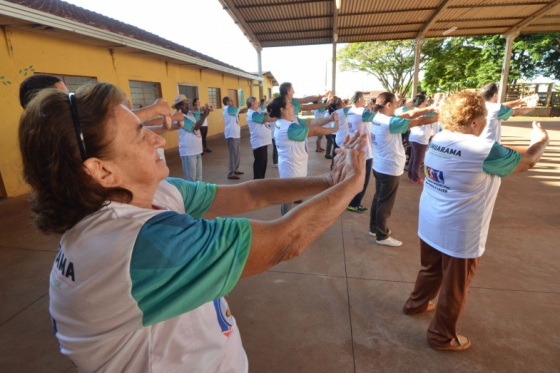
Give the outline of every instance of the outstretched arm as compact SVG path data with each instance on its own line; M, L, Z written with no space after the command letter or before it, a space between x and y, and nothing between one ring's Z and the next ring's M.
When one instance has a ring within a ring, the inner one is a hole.
M297 103L300 104L310 103L318 101L327 96L330 95L330 91L329 91L324 94L320 95L308 96L304 98L301 98L297 99ZM310 109L313 110L315 109Z
M251 221L252 238L250 250L241 278L261 273L282 262L298 256L329 227L334 223L356 193L362 189L365 172L365 152L361 151L363 144L352 149L344 148L338 152L333 170L337 171L338 179L336 185L326 190L292 210L281 218L271 222Z
M414 119L430 113L435 111L433 107L427 107L425 108L418 108L410 110L399 115L400 118L409 119Z
M525 150L521 150L517 149L521 154L521 160L512 173L517 173L524 172L534 167L539 160L542 156L549 142L549 138L547 132L541 127L540 123L533 122L533 129L531 135L531 142L529 148Z
M184 118L182 113L178 112L173 115L150 119L144 123L144 128L145 128L159 135L172 130L177 130L183 127L184 123Z
M212 219L218 216L222 216L238 214L256 210L275 205L291 202L319 194L336 184L339 180L340 174L340 168L333 167L333 171L323 176L302 178L270 179L256 180L234 185L219 185L212 205L203 217L206 219ZM366 140L365 135L359 136L357 135L348 141L344 148L363 148Z
M169 105L165 99L161 98L156 100L154 104L143 108L133 110L133 113L139 118L141 122L145 122L151 118L159 116L171 116L171 110Z

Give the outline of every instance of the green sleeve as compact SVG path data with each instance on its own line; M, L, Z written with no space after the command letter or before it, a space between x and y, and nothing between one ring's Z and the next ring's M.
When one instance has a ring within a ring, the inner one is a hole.
M236 107L230 106L229 105L227 112L229 113L227 114L233 116L237 115L240 109Z
M294 115L298 115L301 110L301 104L298 103L298 99L296 98L292 98L292 102L291 102L294 107Z
M200 219L195 219L189 215L170 211L158 214L145 223L138 234L132 251L130 265L131 293L142 313L142 325L148 326L177 316L195 309L206 303L227 295L235 286L241 275L250 251L252 236L251 226L247 219L217 218L211 221Z
M513 113L513 109L510 108L503 105L502 104L498 113L498 119L501 120L508 120Z
M436 115L436 114L435 110L434 112L431 112L427 114L423 115L423 117L431 117Z
M319 114L320 113L324 113L326 109L327 108L321 107L323 108L318 109Z
M372 122L376 114L377 113L372 113L370 110L366 109L365 109L362 114L362 122Z
M289 126L288 130L287 135L288 133L288 139L294 141L305 141L307 137L307 135L309 131L309 127L308 127L304 125L299 125L295 123L293 123Z
M411 120L410 119L406 119L395 116L394 116L390 118L389 129L391 134L405 133L408 129L411 122Z
M186 117L184 117L184 125L181 129L188 132L193 132L195 125L195 123L191 121L191 120Z
M217 187L215 184L209 184L201 182L192 182L182 179L169 177L165 180L177 188L182 196L186 214L191 216L196 219L201 218L208 210L214 201Z
M193 115L196 121L198 122L200 119L201 112L200 111L194 112L195 111L191 112Z
M253 112L251 120L256 123L263 124L265 121L265 114L256 112Z
M483 163L483 171L486 173L503 177L508 176L517 166L521 160L521 154L513 149L505 147L496 142L494 142L492 149Z
M344 115L347 116L350 109L351 108L344 108L343 111Z
M301 126L306 126L307 120L308 119L300 118L298 116L297 121L298 119L298 124Z

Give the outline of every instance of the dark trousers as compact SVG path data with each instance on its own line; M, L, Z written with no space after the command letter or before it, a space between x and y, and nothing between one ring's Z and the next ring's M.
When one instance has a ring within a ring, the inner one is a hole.
M403 311L409 315L417 314L425 311L428 306L429 301L434 299L439 291L439 296L435 314L428 328L427 338L430 345L434 347L459 346L457 331L458 320L463 311L467 298L469 286L474 277L480 258L468 259L455 258L440 252L421 240L421 268L417 277L414 289L404 306Z
M273 153L272 158L273 156L273 164L278 164L278 153L277 148L275 143L275 139L272 139L272 143Z
M254 160L253 167L254 179L264 179L265 177L267 167L268 151L267 152L268 146L266 145L255 149L253 149Z
M206 141L208 132L208 128L207 126L205 127L200 127L200 131L202 138L203 150L207 149L207 143Z
M364 185L363 190L354 197L350 203L349 206L355 207L359 207L363 198L368 186L372 168L373 159L370 159L366 161L366 169Z
M338 147L339 149L339 147L336 142L337 141L333 141L332 153L331 170L332 170L334 163L334 161L336 156L336 152L335 152ZM333 134L333 138L335 137Z
M331 153L331 150L333 146L334 140L334 135L332 134L327 134L329 135L325 135L327 142L326 149L326 153L327 155Z
M427 146L416 142L410 142L411 148L411 153L409 161L408 170L408 176L412 181L416 181L421 180L420 175L420 170L421 166L424 161Z
M376 239L379 241L388 238L389 234L389 230L387 224L387 220L390 216L396 199L397 191L399 185L400 177L379 173L374 170L373 171L376 189L375 193L370 211L370 232L376 233Z

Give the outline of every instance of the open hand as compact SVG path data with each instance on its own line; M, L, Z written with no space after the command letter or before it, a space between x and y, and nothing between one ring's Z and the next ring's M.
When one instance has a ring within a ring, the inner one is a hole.
M355 185L356 193L357 193L362 189L365 176L365 167L366 153L362 151L366 143L366 134L362 135L358 131L351 139L348 135L342 146L335 150L337 154L330 175L331 185L335 185L342 182L351 182Z
M549 140L547 132L542 128L539 122L534 121L532 125L533 129L530 136L531 140L531 145L532 145L539 142L544 142L548 143Z
M535 108L538 104L540 98L538 94L533 94L533 95L523 98L523 100L529 108Z
M152 106L154 107L155 113L156 115L169 116L171 115L171 110L169 105L167 101L163 98L160 98L156 100Z

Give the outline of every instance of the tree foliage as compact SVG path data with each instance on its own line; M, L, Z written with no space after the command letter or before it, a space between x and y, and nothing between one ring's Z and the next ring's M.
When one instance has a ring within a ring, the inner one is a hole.
M356 43L350 44L339 51L337 55L337 60L341 62L341 71L360 71L369 73L379 80L385 89L392 92L401 94L408 91L411 86L414 67L414 59L415 43L412 39L402 41L388 41Z
M486 83L499 81L501 73L506 40L498 35L484 36L425 39L422 50L421 67L425 74L420 86L429 92L454 90L462 88L476 88ZM378 79L386 90L401 94L411 91L414 66L415 40L354 43L349 44L338 52L337 58L340 62L342 71L360 71L369 73ZM560 34L526 34L518 36L514 41L509 79L512 84L521 79L529 80L542 76L560 80L560 52L555 49Z
M426 57L426 62L423 66L424 74L422 86L431 92L453 90L461 88L475 88L489 82L495 82L500 80L501 72L506 44L506 40L498 35L466 37L438 39L439 43L423 47L423 53ZM560 53L553 49L558 34L525 34L517 37L513 44L509 77L509 82L513 84L520 80L530 80L542 75L554 79L560 79Z

